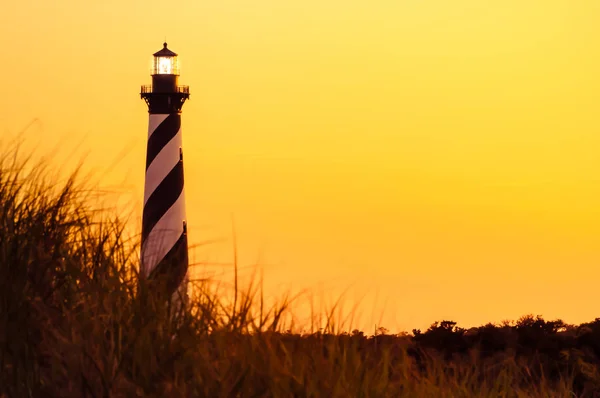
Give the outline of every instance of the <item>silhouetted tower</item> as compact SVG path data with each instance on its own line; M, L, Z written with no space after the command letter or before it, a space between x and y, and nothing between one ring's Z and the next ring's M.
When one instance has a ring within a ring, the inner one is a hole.
M152 73L152 86L141 86L141 96L147 103L149 110L149 117L143 214L142 225L141 272L143 277L152 278L162 274L166 276L168 293L174 293L186 278L188 266L188 252L184 184L181 120L181 112L183 104L189 97L189 86L178 86L179 68L177 54L167 48L166 42L163 49L153 54Z

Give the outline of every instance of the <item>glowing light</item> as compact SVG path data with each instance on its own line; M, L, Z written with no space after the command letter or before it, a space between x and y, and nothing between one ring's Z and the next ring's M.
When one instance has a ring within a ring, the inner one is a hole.
M159 57L158 60L158 73L162 75L169 75L174 72L173 71L173 57Z
M159 57L158 60L158 74L172 74L174 69L174 61L173 57Z

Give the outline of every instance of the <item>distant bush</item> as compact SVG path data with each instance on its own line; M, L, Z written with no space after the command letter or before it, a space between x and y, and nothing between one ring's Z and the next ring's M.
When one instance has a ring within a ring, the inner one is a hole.
M265 308L262 293L255 284L231 293L235 300L216 291L210 281L195 281L190 301L179 307L157 297L150 282L138 278L138 241L125 235L125 225L116 216L90 208L89 191L76 175L60 183L42 166L21 160L15 147L0 159L0 397L412 397L587 397L600 396L600 319L577 326L530 316L521 318L513 325L487 325L466 330L449 321L435 322L425 333L414 329L413 334L391 335L382 327L375 336L366 336L360 331L339 334L330 328L304 336L287 330L282 322L290 301L284 299L276 306Z

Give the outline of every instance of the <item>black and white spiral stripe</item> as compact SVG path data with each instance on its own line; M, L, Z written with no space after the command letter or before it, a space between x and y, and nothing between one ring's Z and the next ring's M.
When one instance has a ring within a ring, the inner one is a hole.
M177 113L169 114L149 114L149 131L147 147L144 199L142 226L142 272L144 276L149 277L158 274L164 274L168 276L170 290L175 290L185 278L188 266L188 250L186 224L182 146L181 115Z

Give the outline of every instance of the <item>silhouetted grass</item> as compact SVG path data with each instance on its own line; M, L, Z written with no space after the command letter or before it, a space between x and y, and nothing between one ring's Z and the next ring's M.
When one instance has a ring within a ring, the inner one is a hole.
M243 290L236 282L234 292L227 295L209 280L194 281L190 302L178 308L156 296L152 282L138 278L138 242L125 236L125 225L119 218L90 207L89 190L77 179L77 173L65 181L56 180L43 166L18 157L18 148L9 148L0 159L0 397L412 397L588 397L599 396L600 320L577 327L526 316L513 325L488 325L467 331L448 321L433 325L427 332L413 331L413 335L389 335L365 336L362 332L338 333L332 313L324 315L329 325L321 332L304 335L288 332L283 319L289 314L291 297L267 307L260 286L254 280Z

